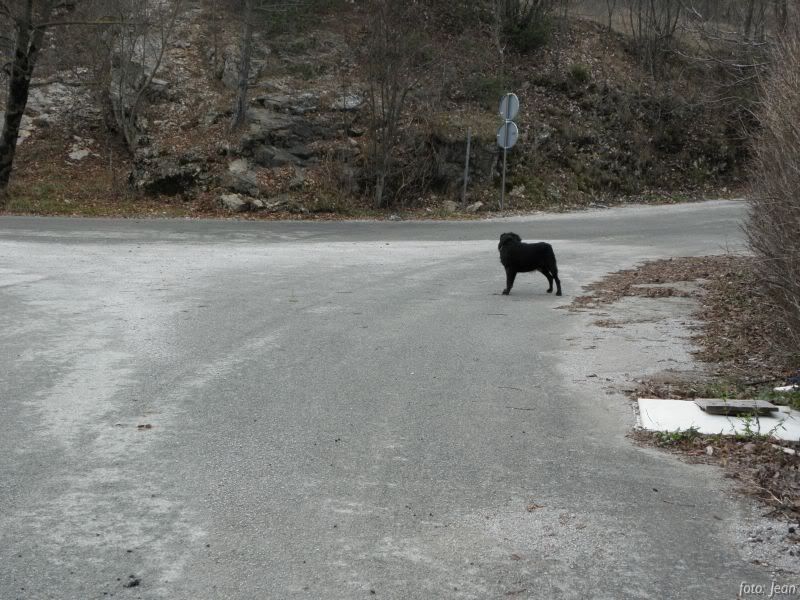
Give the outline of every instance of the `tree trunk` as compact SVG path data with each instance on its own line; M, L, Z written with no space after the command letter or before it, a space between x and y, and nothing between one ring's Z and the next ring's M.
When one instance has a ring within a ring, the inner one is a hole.
M779 30L781 33L785 32L788 22L788 5L787 0L775 0L775 12L776 18L778 25Z
M249 80L252 49L254 0L246 0L245 5L244 23L242 35L241 50L241 60L239 72L239 76L237 96L231 128L235 130L244 122L247 111L247 95Z
M756 0L749 0L747 7L747 9L744 26L744 38L748 40L751 38L752 29L754 16L755 12L755 4Z
M375 209L380 209L384 207L384 198L385 178L386 176L384 171L383 173L383 168L381 166L381 171L377 174L375 190L374 205Z
M1 198L6 192L10 179L22 118L27 104L30 84L38 54L41 47L45 31L44 27L33 27L33 0L27 0L23 14L16 22L17 34L9 84L6 110L0 142L0 208L4 203ZM53 2L47 2L43 8L41 16L43 22L48 22Z

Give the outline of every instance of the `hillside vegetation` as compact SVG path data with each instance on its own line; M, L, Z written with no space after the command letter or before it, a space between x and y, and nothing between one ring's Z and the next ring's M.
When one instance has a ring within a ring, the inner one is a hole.
M470 2L363 0L316 0L296 5L263 0L179 2L134 3L116 0L110 3L74 2L55 9L81 25L49 29L32 84L6 205L11 212L102 214L224 214L232 211L255 216L389 214L441 215L456 210L462 194L467 135L471 133L470 175L466 200L472 212L498 209L500 164L495 135L501 121L496 108L503 93L515 92L521 101L519 142L508 154L507 207L513 210L558 209L631 200L678 200L740 192L749 155L748 137L759 125L752 115L759 76L767 68L769 38L795 16L779 12L780 2L706 0L704 15L672 0L590 2L501 0ZM246 107L237 119L237 99Z

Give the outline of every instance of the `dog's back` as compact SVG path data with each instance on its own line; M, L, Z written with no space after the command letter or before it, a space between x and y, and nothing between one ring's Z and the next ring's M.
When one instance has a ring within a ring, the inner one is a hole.
M551 271L557 272L555 255L552 246L548 243L544 242L530 243L519 242L515 244L509 244L501 250L501 263L505 266L511 266L518 272L527 272L539 270L543 267Z

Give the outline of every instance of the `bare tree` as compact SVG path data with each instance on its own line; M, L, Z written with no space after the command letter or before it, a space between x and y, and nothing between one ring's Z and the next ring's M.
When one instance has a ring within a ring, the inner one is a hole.
M619 0L606 0L606 7L608 19L607 24L608 32L612 32L613 18L616 8L617 2Z
M11 23L15 36L14 53L10 67L6 108L2 132L0 136L0 208L4 207L7 188L10 180L22 118L27 104L31 81L47 30L50 24L57 0L0 0L0 17Z
M163 63L163 59L182 7L182 0L174 0L171 4L153 0L117 0L108 4L106 10L113 11L113 24L108 28L110 57L110 102L115 119L129 148L134 151L138 144L139 134L138 120L145 96Z
M494 13L498 40L502 39L502 48L509 46L520 52L528 52L534 50L543 45L547 41L549 17L558 10L566 17L569 5L569 0L493 0Z
M119 102L113 104L116 118L130 147L134 147L137 139L136 120L145 92L151 84L163 58L168 39L174 27L182 1L138 0L0 0L0 22L10 22L14 43L13 57L8 68L8 88L5 114L0 142L0 196L4 196L10 180L23 115L27 105L29 91L43 44L51 29L58 27L89 27L91 39L104 39L108 60L103 64L110 64L112 96L117 95ZM151 68L142 68L147 62ZM5 203L0 197L0 207Z
M236 129L242 124L246 116L247 108L247 95L252 53L254 6L255 0L244 0L244 9L241 42L239 73L238 79L237 94L231 128Z
M654 80L660 75L673 44L684 6L682 0L630 0L628 15L629 29L644 65L648 68Z
M394 156L408 95L418 83L423 65L426 61L424 47L418 15L406 0L370 0L368 32L364 47L364 64L368 85L368 103L370 119L371 159L374 182L374 204L377 209L386 206L386 181L393 168Z

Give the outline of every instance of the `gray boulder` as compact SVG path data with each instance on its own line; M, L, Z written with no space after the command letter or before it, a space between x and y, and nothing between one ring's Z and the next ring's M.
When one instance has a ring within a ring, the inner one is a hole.
M205 163L201 161L190 161L180 160L184 157L166 156L158 156L150 151L136 154L133 168L129 176L131 186L152 195L164 195L171 196L188 192L202 180L207 169Z
M357 110L364 104L364 98L360 94L354 93L345 94L338 97L332 102L331 107L334 110L349 112Z
M257 146L253 151L253 161L260 166L269 167L278 167L290 164L297 165L301 162L298 158L286 150L270 146Z
M303 115L307 113L318 111L320 97L318 93L304 92L302 93L274 93L262 95L253 99L252 103L278 112L296 115Z
M222 176L221 185L231 191L249 196L259 196L260 189L255 172L251 170L250 163L245 159L238 159L233 161L229 164L227 172Z
M227 194L220 196L219 201L223 207L232 212L243 212L249 209L249 202L240 195L238 194Z
M445 200L442 205L445 212L450 213L455 213L458 209L458 205L455 201L449 200Z

